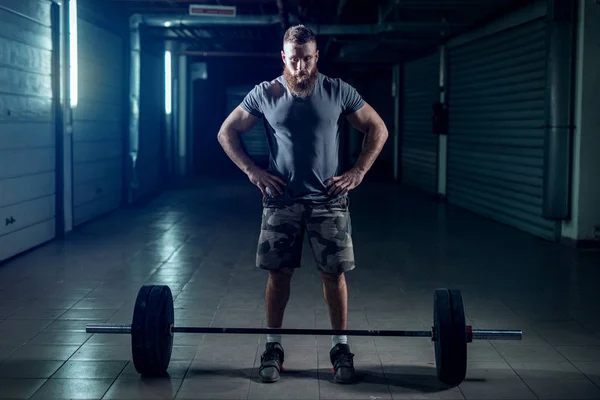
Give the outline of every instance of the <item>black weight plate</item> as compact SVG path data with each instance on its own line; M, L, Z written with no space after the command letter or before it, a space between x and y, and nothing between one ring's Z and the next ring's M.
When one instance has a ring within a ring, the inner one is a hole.
M131 338L132 356L135 369L139 372L143 370L146 363L145 342L145 325L148 296L154 286L150 285L146 285L141 287L138 293L134 307L131 331Z
M441 289L437 289L434 294L434 328L436 331L436 341L434 342L436 366L438 379L442 382L448 385L455 386L461 383L464 379L466 375L467 359L467 346L466 327L463 302L461 293L457 290Z
M143 319L143 329L136 329L135 339L132 331L132 342L134 365L137 371L144 376L161 376L166 373L172 353L173 337L170 330L174 323L174 314L172 293L168 286L156 285L151 286L145 302L141 301L137 309L141 310L137 319L141 322Z

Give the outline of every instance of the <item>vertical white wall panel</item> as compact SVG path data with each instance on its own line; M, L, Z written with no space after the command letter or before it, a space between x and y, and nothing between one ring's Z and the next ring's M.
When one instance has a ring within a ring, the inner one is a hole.
M124 44L120 36L79 17L78 25L79 59L79 95L78 106L74 109L73 156L74 168L73 175L74 197L74 226L78 225L118 208L122 198L123 166L123 128L122 79L124 71Z
M56 155L53 122L52 87L52 51L51 2L43 0L0 0L0 261L52 239L55 235L55 159Z

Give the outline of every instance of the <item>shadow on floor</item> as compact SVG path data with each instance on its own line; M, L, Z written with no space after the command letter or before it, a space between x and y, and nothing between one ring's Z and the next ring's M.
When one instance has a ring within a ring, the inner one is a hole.
M382 369L380 365L366 366L357 371L357 379L355 383L346 386L356 386L358 391L361 384L369 384L370 391L374 385L391 386L401 387L424 393L429 393L443 391L450 389L451 387L438 381L436 376L432 374L431 368L415 366L401 365L393 367L395 372L379 373L373 371ZM228 368L215 369L195 368L191 367L188 371L186 378L202 376L205 377L209 376L235 378L248 378L257 383L263 383L259 380L257 368L228 369ZM329 369L313 369L299 370L295 369L282 372L282 379L290 380L295 379L313 379L318 380L333 381L332 376Z

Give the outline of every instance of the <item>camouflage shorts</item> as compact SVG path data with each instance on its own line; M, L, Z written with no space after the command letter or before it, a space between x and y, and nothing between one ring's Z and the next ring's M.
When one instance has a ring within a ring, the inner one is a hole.
M351 232L351 222L347 196L341 199L326 205L313 205L297 204L282 206L268 206L263 208L261 230L257 248L256 266L261 269L274 270L281 268L300 268L300 263L304 237L304 233L308 233L308 239L318 268L322 271L328 273L336 273L349 271L355 268L355 264Z

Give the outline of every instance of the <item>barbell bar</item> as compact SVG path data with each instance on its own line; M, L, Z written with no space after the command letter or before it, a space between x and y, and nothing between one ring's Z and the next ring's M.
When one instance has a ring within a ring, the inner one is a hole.
M170 333L197 333L220 334L272 334L295 335L337 335L360 336L403 337L430 337L434 340L434 329L428 331L422 330L343 330L321 329L283 328L254 328L216 327L178 327L174 326L169 329ZM471 335L472 340L522 340L522 331L518 330L484 330L478 329L474 330L468 325L466 328L467 335ZM89 324L85 327L87 333L131 334L131 324Z
M132 356L136 371L144 376L160 376L166 373L171 357L174 333L241 334L335 335L395 337L429 337L434 344L437 378L446 385L457 385L463 381L466 375L467 359L467 344L475 340L522 340L522 330L474 329L466 324L462 296L460 290L446 289L435 289L434 294L434 307L433 326L431 330L351 330L278 328L193 327L184 327L174 326L174 309L172 293L169 287L164 285L144 285L139 290L134 307L132 324L86 324L86 332L96 334L131 334Z

